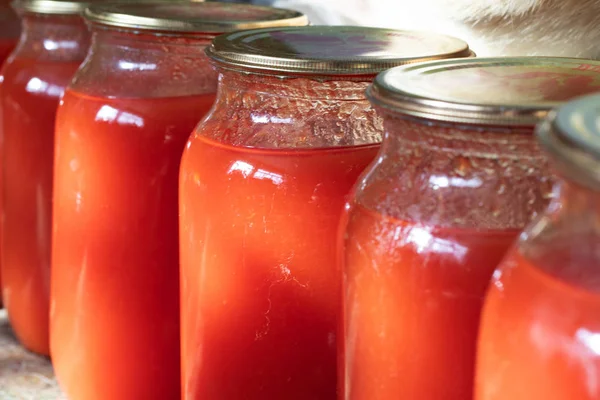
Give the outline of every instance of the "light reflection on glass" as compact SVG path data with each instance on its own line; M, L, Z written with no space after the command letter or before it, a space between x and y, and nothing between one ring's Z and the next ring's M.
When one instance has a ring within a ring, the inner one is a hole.
M425 227L411 227L405 240L416 247L418 253L450 254L455 257L458 262L462 262L468 250L468 248L451 240L444 239L433 236Z
M436 190L440 188L454 187L465 188L477 188L481 186L483 182L480 178L476 177L468 179L463 178L459 177L455 177L437 176L434 175L429 178L429 183L432 188Z
M596 333L585 328L579 328L574 334L576 341L573 338L558 330L550 322L563 320L571 318L568 314L555 314L554 310L546 308L541 316L539 321L535 321L531 324L530 331L530 341L537 349L540 353L549 359L558 355L567 356L572 367L580 368L586 377L585 382L589 393L597 394L600 390L600 380L598 379L597 362L597 356L600 355L600 334Z
M251 114L251 118L254 123L260 124L273 123L288 124L292 122L292 118L281 118L276 116L264 115L253 114L255 113Z
M103 105L100 109L96 114L95 121L104 122L116 122L122 125L132 125L142 128L144 125L144 120L143 118L130 113L118 110L108 105Z
M81 191L77 191L75 196L76 210L78 212L82 211L81 210L82 202L82 195Z
M268 123L268 116L264 115L261 115L251 114L252 121L255 123Z
M256 179L265 180L263 179L269 180L276 185L280 185L283 181L282 175L269 171L260 168L255 170L255 167L252 165L243 161L238 160L233 163L229 169L228 174L237 171L241 173L245 179L251 176Z
M279 185L283 182L282 175L278 174L261 169L259 169L254 173L254 177L257 179L264 179L271 180L275 185Z
M586 348L590 350L596 355L600 355L600 334L598 333L592 332L584 328L579 328L576 333L576 337L580 342L584 344Z
M504 287L501 279L502 275L502 270L498 269L496 269L493 274L492 281L494 285L500 292L504 292Z
M60 49L74 49L78 48L79 44L77 41L70 40L66 40L60 41L49 39L44 39L43 42L44 49L48 50L49 51Z
M127 61L120 60L118 63L120 69L124 70L133 71L157 70L157 65L153 63L138 63Z
M255 168L251 165L245 162L241 161L238 160L233 163L228 171L228 175L235 171L239 171L246 178L251 174L254 169Z
M43 81L37 77L33 77L27 82L26 87L26 91L30 93L41 93L46 94L53 97L58 97L62 96L64 89L60 86L53 85Z

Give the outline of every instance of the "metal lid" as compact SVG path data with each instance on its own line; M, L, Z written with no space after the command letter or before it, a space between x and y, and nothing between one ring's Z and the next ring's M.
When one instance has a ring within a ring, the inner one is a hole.
M263 6L223 3L184 2L175 2L94 4L85 11L85 17L91 22L108 26L141 30L186 33L205 33L218 34L243 29L263 27L304 25L308 24L307 17L297 11Z
M538 140L542 146L555 160L561 173L585 186L600 188L600 93L576 99L563 105L556 111L551 113L547 119L536 129Z
M17 0L12 3L14 9L20 12L43 14L62 15L81 15L89 4L88 2L80 1L45 0Z
M582 59L539 57L518 57L514 58L489 58L437 61L391 69L380 74L366 92L373 104L408 115L441 121L490 125L533 126L546 116L551 109L579 95L600 91L600 62Z
M461 40L452 37L430 33L350 26L306 26L291 28L261 29L230 33L216 38L206 51L210 57L223 67L244 70L258 70L263 72L320 75L374 75L386 69L404 64L444 58L473 56L467 44Z

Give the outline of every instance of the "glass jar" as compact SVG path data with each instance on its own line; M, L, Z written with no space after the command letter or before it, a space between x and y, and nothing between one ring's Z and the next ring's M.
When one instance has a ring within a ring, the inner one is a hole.
M551 177L546 162L533 137L534 126L551 108L569 97L600 89L599 62L583 60L544 58L492 58L432 62L393 69L379 75L367 94L384 119L385 134L380 153L356 185L342 218L340 244L344 275L344 360L341 366L344 376L344 400L396 399L400 396L406 400L472 399L476 338L484 293L494 269L518 234L534 215L545 207L551 195Z
M391 66L424 59L471 55L466 43L449 37L421 33L351 27L307 27L282 29L262 29L220 36L207 51L219 70L219 90L214 108L192 135L183 156L180 180L180 209L183 394L186 400L214 398L239 399L333 399L336 395L336 334L339 305L339 274L334 266L336 230L345 197L361 171L376 157L383 126L363 94L376 73Z
M18 339L28 350L49 356L48 320L50 287L50 275L52 184L55 112L65 87L86 55L89 39L87 29L80 15L86 3L51 0L24 0L17 3L17 10L22 16L23 34L16 50L2 68L0 80L0 107L2 116L3 156L2 201L2 295L11 325Z
M84 13L92 32L92 45L86 60L67 89L57 115L57 138L56 143L52 275L51 351L57 378L70 400L180 399L178 189L179 164L185 144L195 126L212 106L218 80L203 50L217 34L241 28L266 25L307 24L306 17L294 11L264 7L202 3L93 5Z
M6 0L0 0L0 66L2 65L14 48L17 42L19 36L20 26L18 16L10 6L10 1ZM2 308L2 296L1 267L0 270L0 308ZM0 188L1 186L1 173L0 175ZM1 195L0 197L0 210L1 208ZM0 240L0 252L1 250L1 238Z
M515 400L543 399L548 400L562 400L566 399L593 400L600 398L600 187L600 148L599 143L600 95L592 95L566 104L538 127L538 138L560 179L554 189L554 196L548 208L524 232L494 274L484 305L477 355L476 400L508 399Z

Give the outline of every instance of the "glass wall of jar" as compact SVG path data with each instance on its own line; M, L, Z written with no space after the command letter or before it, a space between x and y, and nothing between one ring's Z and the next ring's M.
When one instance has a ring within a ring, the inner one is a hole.
M0 0L0 67L13 50L19 38L20 26L19 18L16 13L10 5L10 0ZM0 270L0 308L3 306L1 289L2 287L1 276L1 267ZM0 175L0 188L1 186L1 173ZM0 210L1 208L1 195L0 197ZM0 240L0 252L1 250L1 238ZM0 120L1 118L1 111L0 113Z
M335 266L335 238L345 196L363 169L375 158L383 127L363 94L375 74L392 66L425 59L470 56L467 44L454 38L411 32L350 27L306 27L283 29L263 29L221 36L206 50L218 68L220 82L216 105L192 136L183 155L180 182L180 231L181 249L183 392L185 399L333 399L336 395L336 331L339 305L339 276Z
M378 76L368 92L369 99L383 115L385 131L381 152L356 186L342 218L341 253L344 269L344 313L345 347L343 367L345 400L397 399L398 395L407 400L472 399L477 329L485 290L494 270L517 235L536 213L544 209L550 197L552 180L544 157L537 147L533 134L535 123L555 105L578 94L600 90L600 63L586 60L542 58L445 60L392 69Z
M216 3L140 4L94 5L84 13L94 35L89 55L69 86L58 111L56 143L52 275L51 352L58 380L70 400L180 399L178 181L181 155L191 132L214 102L217 76L203 51L213 38L220 33L251 26L307 24L306 17L294 11L253 6L227 5Z
M546 211L528 227L494 274L484 305L478 346L476 384L476 400L508 399L515 400L543 399L548 400L595 400L600 398L600 147L600 95L592 95L566 104L538 127L538 138L560 179L554 188L555 195Z
M2 117L3 154L2 203L2 295L11 325L21 343L30 350L45 355L49 354L48 316L49 312L52 184L55 112L65 87L86 55L89 42L88 30L80 16L86 3L51 0L22 0L17 3L17 11L22 15L23 33L17 48L10 59L2 67L0 81L0 105Z

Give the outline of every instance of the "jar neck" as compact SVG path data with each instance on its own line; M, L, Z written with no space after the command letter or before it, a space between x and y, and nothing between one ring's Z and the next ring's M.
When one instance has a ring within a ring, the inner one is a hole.
M265 148L324 148L354 146L380 143L383 130L382 121L365 97L365 91L369 82L336 80L316 80L303 77L281 77L225 70L220 70L217 97L211 116L205 123L207 136L232 145Z
M70 62L80 62L85 58L89 46L90 36L85 24L80 16L64 16L33 14L25 14L22 19L22 32L16 53L18 57L33 58L43 61Z
M211 42L209 37L198 38L181 35L163 35L148 33L134 33L116 29L92 26L92 41L88 58L74 78L70 88L104 96L165 97L216 93L217 77L203 50Z
M444 154L445 157L465 157L495 160L499 159L522 160L525 166L531 159L541 160L546 159L541 153L534 137L533 127L529 128L512 128L496 126L480 126L429 121L392 114L384 112L384 138L383 142L384 150L391 153L413 151L408 149L418 149L429 152Z
M258 87L266 94L298 99L333 101L349 101L354 100L365 101L365 91L371 81L367 78L363 81L335 79L335 77L328 79L312 79L308 77L287 77L241 72L219 69L219 93L225 99L229 99L229 95L241 91L256 91Z
M581 288L585 288L598 292L600 287L600 273L596 267L600 262L600 253L598 245L600 241L600 191L590 189L568 180L561 180L554 186L554 197L545 212L522 233L518 245L518 250L528 261L562 281Z
M384 120L384 137L382 147L372 171L359 186L357 197L358 202L387 216L435 227L517 232L522 230L537 213L545 209L551 196L553 182L545 158L537 146L532 129L509 129L500 127L464 126L414 119L380 110Z
M127 51L145 51L157 53L162 57L166 53L171 53L175 56L180 55L185 55L189 57L199 57L204 53L198 49L203 48L209 45L214 37L206 36L198 37L190 35L168 34L147 32L147 33L133 32L110 27L96 26L91 25L92 41L90 48L95 53L100 53L103 49L112 50L116 47L122 47L127 49Z

